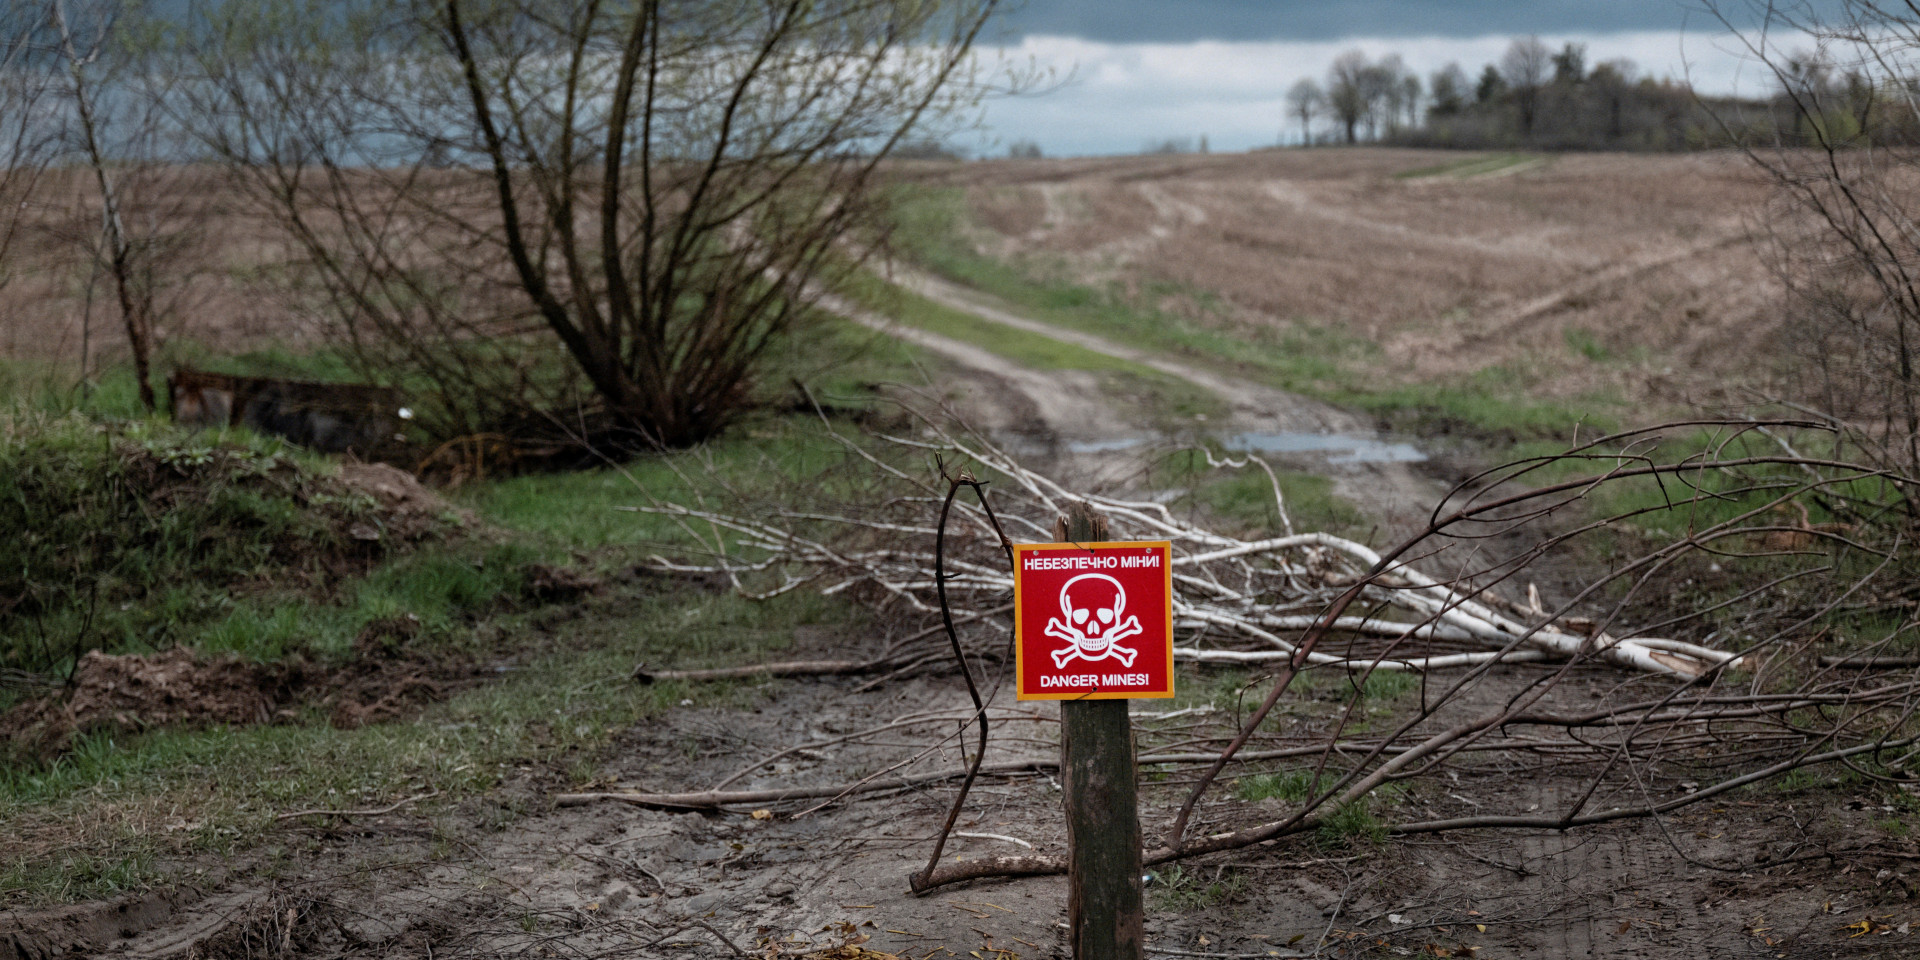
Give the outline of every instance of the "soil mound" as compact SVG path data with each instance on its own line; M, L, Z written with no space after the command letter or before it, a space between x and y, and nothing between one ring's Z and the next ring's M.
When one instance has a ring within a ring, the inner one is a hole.
M405 717L424 705L442 698L448 691L450 683L463 672L438 663L410 648L421 629L420 620L410 614L377 620L368 624L354 640L354 658L330 675L319 704L327 709L330 722L338 728L352 728Z
M356 638L353 658L340 666L321 669L299 658L274 664L248 663L232 655L208 658L182 647L159 653L114 655L94 650L82 657L67 691L21 704L0 716L0 756L16 760L47 759L68 751L77 737L101 729L136 731L157 727L241 726L295 719L297 709L308 704L325 711L334 727L350 728L403 718L444 697L474 673L468 664L435 658L411 647L420 630L419 620L409 615L373 621Z
M469 511L457 508L425 486L412 474L388 464L349 462L340 467L339 482L350 490L373 498L383 507L387 527L403 539L417 539L444 527L450 517L463 525L472 525L476 520Z
M159 653L112 655L93 650L82 657L75 671L69 693L20 705L0 718L0 735L17 755L48 756L64 752L78 735L102 728L137 730L155 726L237 725L268 722L282 705L292 700L302 672L297 666L249 664L232 655L207 660L182 647Z

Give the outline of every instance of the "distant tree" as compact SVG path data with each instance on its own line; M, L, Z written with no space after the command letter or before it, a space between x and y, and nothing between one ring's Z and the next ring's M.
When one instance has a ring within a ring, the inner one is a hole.
M1301 143L1304 147L1312 143L1312 122L1319 115L1325 104L1325 95L1320 86L1310 78L1302 78L1291 87L1286 96L1289 116L1300 123Z
M1586 48L1584 44L1567 42L1560 53L1552 55L1553 75L1553 83L1562 86L1573 86L1584 82L1587 78L1585 66Z
M1345 143L1352 144L1357 142L1357 127L1367 113L1368 105L1365 87L1370 64L1364 51L1354 49L1340 55L1329 68L1326 95L1328 104L1344 133Z
M1457 61L1431 74L1429 85L1431 100L1429 112L1431 116L1448 117L1458 115L1466 106L1470 82Z
M1475 92L1476 102L1481 105L1489 105L1495 103L1505 94L1507 85L1498 68L1492 64L1487 64L1476 85Z
M1044 156L1041 147L1034 141L1025 139L1015 141L1008 147L1008 157L1014 159L1039 159Z
M1411 127L1417 127L1420 122L1420 111L1423 94L1423 87L1418 77L1409 71L1400 80L1402 110L1406 112L1407 124Z
M1587 85L1593 92L1599 107L1606 117L1605 133L1608 141L1616 142L1624 136L1624 112L1637 70L1633 61L1623 58L1604 61L1596 66L1588 78Z
M1518 110L1522 137L1531 137L1535 123L1540 89L1545 80L1551 57L1547 48L1536 35L1514 39L1502 58L1499 72L1512 92Z
M1399 54L1388 54L1380 59L1368 73L1368 89L1370 105L1370 131L1383 127L1387 134L1395 134L1406 108L1403 79L1410 74Z
M1366 131L1366 140L1377 140L1384 126L1390 129L1398 114L1398 78L1399 58L1395 56L1368 65L1360 71L1358 82L1360 99L1362 106L1361 119Z

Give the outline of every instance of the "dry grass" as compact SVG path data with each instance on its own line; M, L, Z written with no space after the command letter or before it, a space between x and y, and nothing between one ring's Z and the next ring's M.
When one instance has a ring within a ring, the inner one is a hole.
M1081 282L1140 290L1175 288L1216 294L1227 321L1248 330L1303 324L1377 345L1373 375L1395 382L1444 382L1491 368L1519 371L1537 397L1576 397L1601 391L1657 400L1699 399L1770 379L1784 350L1774 341L1780 291L1749 240L1770 188L1739 155L1557 155L1524 162L1460 167L1469 154L1391 149L1275 150L1241 155L1002 161L913 170L924 182L963 188L981 252L1023 260L1033 271L1067 273Z

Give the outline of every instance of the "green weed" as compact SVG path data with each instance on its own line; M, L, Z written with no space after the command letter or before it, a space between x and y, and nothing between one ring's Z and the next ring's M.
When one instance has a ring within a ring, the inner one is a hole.
M1359 844L1376 845L1383 843L1387 835L1386 827L1378 821L1370 810L1367 797L1341 806L1321 821L1316 829L1316 837L1321 844L1331 847L1348 846Z
M1169 913L1203 910L1230 902L1239 896L1245 885L1244 878L1236 873L1222 874L1220 879L1208 881L1178 864L1157 877L1157 882L1149 888L1152 909Z
M1252 802L1270 798L1275 798L1287 803L1302 804L1314 794L1313 772L1304 768L1280 773L1251 775L1240 778L1235 785L1235 795L1243 801Z
M1420 687L1421 680L1418 675L1410 671L1375 670L1368 675L1357 691L1360 699L1371 701L1392 701Z
M1581 328L1568 328L1563 335L1569 349L1594 362L1605 362L1614 358L1612 352L1600 342L1594 332Z

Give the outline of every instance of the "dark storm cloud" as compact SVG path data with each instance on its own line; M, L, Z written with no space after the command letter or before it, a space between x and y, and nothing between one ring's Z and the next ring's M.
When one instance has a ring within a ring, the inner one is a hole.
M1424 36L1453 37L1529 34L1604 33L1688 28L1712 32L1722 28L1700 0L1023 0L1001 22L1008 39L1029 35L1062 35L1113 43L1179 43L1204 40L1239 41L1292 40L1313 41ZM1749 0L1718 0L1743 26L1753 5ZM1813 0L1812 6L1831 12L1841 0Z

